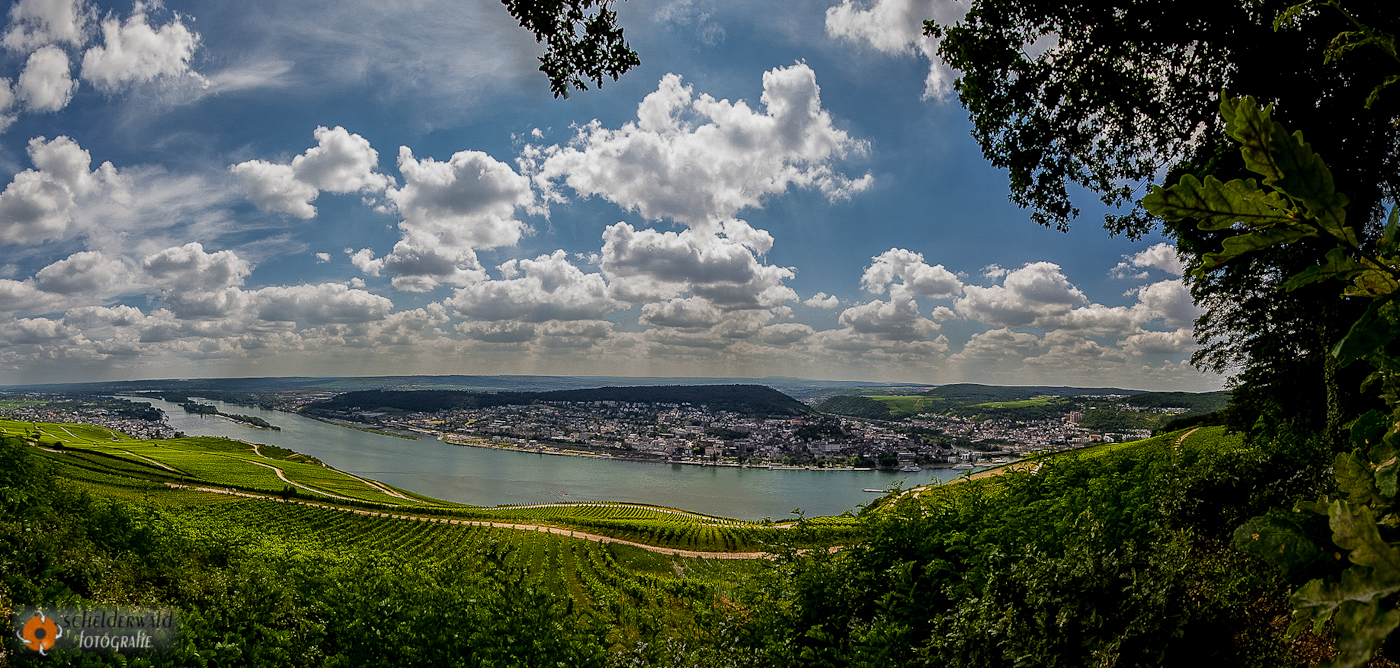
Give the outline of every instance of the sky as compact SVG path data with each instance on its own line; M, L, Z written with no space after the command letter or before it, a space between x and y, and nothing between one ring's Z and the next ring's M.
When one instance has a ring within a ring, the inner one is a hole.
M497 0L164 2L21 0L8 8L0 43L0 385L118 379L304 375L477 374L745 377L779 376L888 382L1089 385L1164 390L1214 390L1224 379L1191 367L1193 307L1178 258L1164 239L1110 237L1100 224L1106 209L1089 193L1080 193L1081 217L1066 234L1040 227L1008 199L1007 175L984 160L933 41L919 34L923 17L955 22L966 5L942 0L627 0L618 5L620 23L643 64L612 83L556 100L536 60L543 50ZM1039 40L1028 51L1054 49L1053 40Z

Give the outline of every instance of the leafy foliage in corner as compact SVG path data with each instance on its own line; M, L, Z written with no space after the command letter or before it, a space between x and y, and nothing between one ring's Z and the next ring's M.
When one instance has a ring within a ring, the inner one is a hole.
M588 90L588 81L601 88L604 76L610 77L615 81L631 68L641 65L638 54L629 47L616 20L616 12L611 9L612 0L502 0L512 15L526 28L533 32L537 41L546 43L546 53L538 59L543 63L539 69L548 76L554 97L568 97L571 89Z
M1295 635L1309 625L1319 632L1328 620L1335 622L1338 654L1330 666L1361 666L1400 623L1400 610L1390 598L1400 590L1400 518L1393 510L1397 489L1397 457L1400 453L1400 355L1392 345L1400 332L1400 313L1394 304L1400 284L1400 208L1394 210L1378 244L1364 247L1355 229L1346 222L1347 197L1336 191L1330 170L1299 131L1291 134L1251 97L1232 98L1222 95L1221 111L1227 134L1239 144L1246 166L1263 179L1200 179L1188 175L1169 188L1155 188L1143 201L1150 211L1169 220L1194 220L1201 229L1233 231L1219 252L1205 254L1194 270L1199 274L1248 254L1311 238L1331 245L1320 263L1291 277L1282 286L1290 290L1331 280L1346 281L1342 296L1370 301L1368 309L1330 353L1343 366L1363 359L1376 369L1367 382L1380 384L1389 412L1372 410L1351 423L1351 451L1337 454L1333 466L1339 496L1298 503L1291 513L1273 512L1250 520L1234 533L1237 548L1277 565L1290 575L1311 577L1291 596L1295 620L1288 634ZM1317 518L1325 518L1325 532Z

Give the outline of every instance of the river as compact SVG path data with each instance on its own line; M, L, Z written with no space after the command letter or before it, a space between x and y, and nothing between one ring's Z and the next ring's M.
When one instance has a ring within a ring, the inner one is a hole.
M217 417L188 414L176 404L144 397L123 397L149 403L165 411L169 424L190 436L220 436L282 447L317 458L333 467L428 496L475 505L610 501L652 504L741 519L788 519L796 508L811 516L840 514L877 497L863 488L882 488L902 480L905 487L954 478L958 472L943 467L910 474L875 471L792 471L634 462L527 453L446 444L429 435L406 439L348 429L290 413L212 402L223 412L257 416L282 429L278 431L254 428Z

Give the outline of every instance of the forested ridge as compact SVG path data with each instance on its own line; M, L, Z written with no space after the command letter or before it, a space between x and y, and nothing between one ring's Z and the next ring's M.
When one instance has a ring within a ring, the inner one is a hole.
M332 411L392 409L411 412L427 412L549 402L584 402L607 401L652 404L689 404L745 414L772 415L804 415L813 412L803 404L774 389L759 385L673 385L665 386L609 387L587 389L534 392L484 392L437 390L370 390L344 393L330 399L309 404L304 409L310 411Z

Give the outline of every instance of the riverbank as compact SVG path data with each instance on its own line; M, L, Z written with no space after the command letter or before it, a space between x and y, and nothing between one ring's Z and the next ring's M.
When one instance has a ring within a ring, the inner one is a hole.
M436 436L448 444L462 446L521 453L585 458L602 460L664 464L676 464L693 466L755 470L829 472L876 472L880 469L865 467L838 467L794 466L775 464L752 465L729 462L713 462L693 460L675 460L656 457L629 457L574 450L570 450L541 445L531 446L516 446L487 441L477 437L465 437L435 432ZM943 466L934 465L927 468L951 468L951 465Z
M404 431L391 437L316 420L295 413L214 403L224 412L252 414L284 428L279 432L249 429L226 420L214 420L184 413L177 405L155 399L151 405L166 411L171 427L192 436L220 436L261 442L315 457L334 468L405 490L459 503L484 506L606 500L678 507L706 514L757 521L765 517L786 519L793 508L802 508L808 517L839 514L871 500L863 488L880 488L907 477L906 486L952 477L954 472L938 469L912 474L877 471L827 474L821 470L771 470L733 466L656 466L657 458L637 462L597 457L547 457L524 450L451 445L428 434L410 434L420 440L403 439Z
M244 416L219 412L212 415L246 426L273 431L281 431L281 428L274 425L266 424L260 424L247 419L242 419L248 416Z
M345 423L332 420L290 411L281 411L289 414L296 415L320 422L336 426L363 432L403 439L408 440L420 440L416 437L368 427L361 427Z

